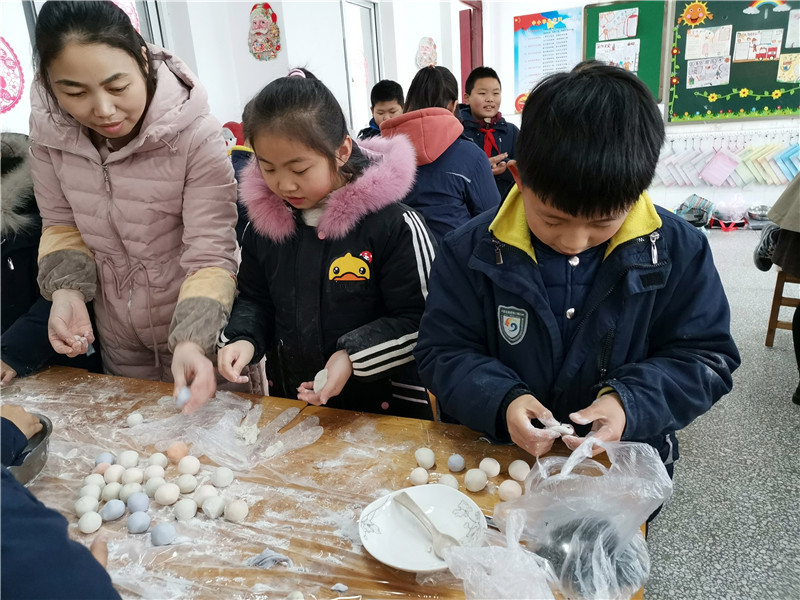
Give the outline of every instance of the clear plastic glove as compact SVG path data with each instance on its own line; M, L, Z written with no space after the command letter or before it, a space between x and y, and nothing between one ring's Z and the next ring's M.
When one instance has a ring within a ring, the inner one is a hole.
M255 352L255 348L251 342L244 340L238 340L225 346L218 351L217 366L220 373L227 380L234 383L245 383L250 379L246 376L241 375L243 369L250 364Z
M48 322L48 337L52 346L57 353L73 357L86 353L90 344L95 341L91 323L83 294L77 290L63 289L54 291L52 298L52 305Z
M314 392L314 382L312 381L302 383L297 390L299 400L307 402L314 405L325 405L329 399L338 395L342 390L352 374L353 370L351 361L348 354L345 350L339 350L332 355L327 362L325 367L328 372L327 381L324 386L318 393Z
M517 398L508 406L506 414L506 421L511 438L514 443L536 457L544 455L551 449L554 442L561 435L557 432L546 427L560 425L550 411L541 404L536 398L528 393ZM545 428L533 427L532 420L538 420Z
M42 425L38 417L29 413L22 407L18 405L9 404L5 404L0 407L0 416L9 420L29 439L42 429Z
M171 369L175 385L173 396L177 398L181 388L187 386L191 389L191 396L184 406L183 413L189 414L206 404L216 394L216 379L214 369L210 360L206 357L202 348L194 342L185 341L179 343L174 350Z
M592 434L596 439L607 442L619 442L626 426L626 416L620 396L614 392L602 396L596 400L588 407L580 411L570 414L570 419L575 423L581 425L592 423ZM565 435L562 440L571 450L575 450L586 438L573 435ZM602 446L597 445L593 446L593 456L605 451Z
M4 385L8 383L16 377L17 377L17 373L14 369L4 362L0 360L0 385Z

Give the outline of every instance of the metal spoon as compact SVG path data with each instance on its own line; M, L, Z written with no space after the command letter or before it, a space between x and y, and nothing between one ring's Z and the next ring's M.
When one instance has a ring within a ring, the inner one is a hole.
M400 505L407 509L413 516L417 518L430 534L432 539L432 545L434 552L440 559L444 560L444 551L451 546L459 546L460 542L452 536L442 533L433 523L425 513L407 493L403 491L394 496L394 500Z

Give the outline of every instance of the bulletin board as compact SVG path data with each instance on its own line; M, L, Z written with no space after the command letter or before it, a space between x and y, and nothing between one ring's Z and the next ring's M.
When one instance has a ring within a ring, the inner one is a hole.
M729 119L766 118L800 115L800 0L710 1L704 2L677 2L672 30L672 44L670 55L669 101L667 107L668 121L672 123Z
M648 87L656 99L661 103L663 92L663 56L665 41L668 37L665 33L667 6L665 1L640 0L629 2L611 2L587 5L584 10L584 24L583 41L584 59L595 59L620 66L636 73Z

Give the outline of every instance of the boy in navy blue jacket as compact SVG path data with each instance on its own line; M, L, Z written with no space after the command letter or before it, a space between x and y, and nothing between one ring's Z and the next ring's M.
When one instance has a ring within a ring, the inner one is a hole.
M434 263L415 355L424 384L436 395L444 419L459 422L500 441L511 441L537 457L549 451L559 433L547 428L560 422L574 425L575 433L562 439L573 450L590 431L599 439L646 442L656 448L670 473L679 453L675 433L707 410L732 387L732 373L741 361L730 332L729 306L705 236L682 219L653 205L645 191L651 182L665 131L655 100L638 78L619 68L589 62L546 78L532 90L523 112L516 159L508 164L519 190L509 195L497 213L485 213L445 238Z
M399 83L391 80L381 80L373 86L370 94L372 118L369 123L368 127L361 130L358 135L358 140L362 140L381 135L380 124L387 120L403 113L404 97L403 90Z
M507 169L507 161L514 159L514 149L519 130L515 125L506 121L499 111L501 100L501 84L497 73L489 67L482 66L474 69L465 82L464 104L460 106L458 115L464 126L464 135L483 149L489 159L501 199L505 199L515 181Z

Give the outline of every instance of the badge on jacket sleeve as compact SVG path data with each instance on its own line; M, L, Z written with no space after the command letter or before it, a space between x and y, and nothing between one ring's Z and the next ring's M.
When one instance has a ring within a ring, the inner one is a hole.
M511 345L516 345L523 339L527 328L528 318L528 314L526 310L511 306L498 305L498 323L501 336Z

